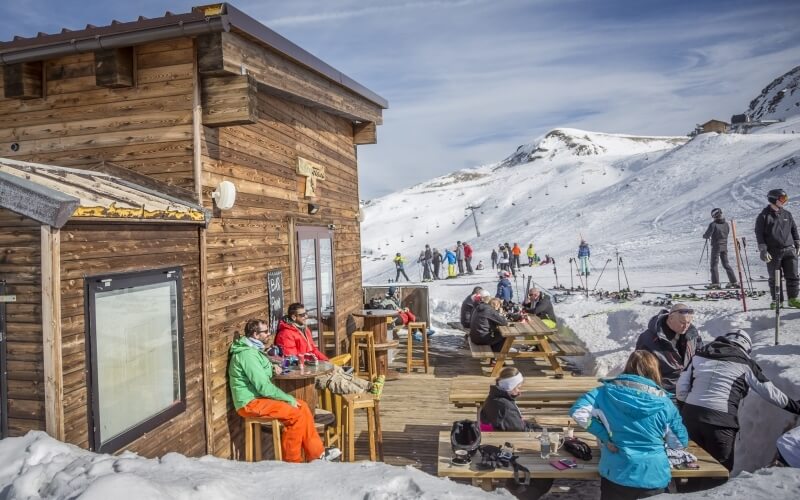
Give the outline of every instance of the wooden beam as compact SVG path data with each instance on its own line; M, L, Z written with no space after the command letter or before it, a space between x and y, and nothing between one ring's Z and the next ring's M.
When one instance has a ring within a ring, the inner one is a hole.
M265 92L308 106L322 109L330 113L356 121L382 123L382 107L360 96L341 85L265 46L232 32L221 32L198 37L198 69L201 75L233 75L252 74Z
M354 135L353 133L354 144L358 145L367 144L377 144L377 125L373 122L360 122L353 125Z
M95 65L95 75L96 85L100 87L113 88L133 87L134 83L134 54L133 47L118 48L99 50L94 53Z
M211 356L208 320L207 314L208 308L208 295L207 288L208 284L207 243L207 232L206 228L199 228L200 267L199 271L201 300L200 307L201 338L202 354L204 410L204 415L206 439L206 454L216 455L214 439L213 420L213 402L211 382Z
M40 61L3 65L4 92L5 98L30 99L43 98L43 63Z
M43 363L45 398L45 424L46 432L55 439L63 441L65 435L63 387L61 313L60 230L47 225L41 225L41 274L42 312L43 346Z
M202 124L209 127L233 126L257 123L258 118L257 109L257 94L258 90L256 80L253 75L204 76L201 81L202 99Z

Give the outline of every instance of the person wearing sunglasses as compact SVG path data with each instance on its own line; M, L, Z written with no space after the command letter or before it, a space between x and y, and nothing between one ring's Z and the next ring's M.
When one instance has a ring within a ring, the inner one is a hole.
M698 351L691 363L681 375L677 383L676 398L681 403L681 413L690 437L694 441L730 471L734 465L734 445L739 428L738 411L740 403L751 389L763 399L775 406L795 414L800 414L800 401L791 399L768 380L756 362L751 358L752 342L748 333L742 330L736 330L719 337Z
M244 418L253 417L277 418L284 426L281 443L283 459L288 462L303 462L303 452L307 460L319 459L329 461L335 460L342 454L338 448L325 448L315 429L314 417L306 403L284 392L272 382L273 373L280 368L275 368L263 349L271 337L268 321L254 318L245 324L244 335L233 342L230 348L230 361L228 371L228 378L233 402L238 414Z
M279 322L278 329L275 340L275 344L281 347L285 356L296 356L302 359L306 354L312 354L317 360L328 361L329 359L326 355L319 350L313 338L311 330L306 324L308 313L302 303L291 303L288 308L286 316Z
M800 255L800 239L796 224L791 213L784 208L788 200L788 196L783 189L774 189L769 191L767 197L769 204L757 217L755 227L756 238L761 260L767 264L769 288L772 299L771 308L776 309L778 300L783 303L783 289L778 298L775 294L775 272L780 269L786 284L786 291L789 307L800 308L800 300L798 296L800 289L800 278L798 278L798 255Z
M691 363L692 358L696 352L703 344L702 340L696 328L692 323L694 314L694 310L682 303L675 303L669 311L663 310L649 321L647 329L639 336L636 345L636 350L645 350L653 354L658 360L662 386L667 392L674 393L676 383L683 369Z

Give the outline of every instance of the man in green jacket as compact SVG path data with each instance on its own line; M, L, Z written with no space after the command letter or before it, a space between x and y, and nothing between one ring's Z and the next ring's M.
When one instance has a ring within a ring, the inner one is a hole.
M239 415L245 418L250 417L273 418L280 420L284 427L281 446L284 460L288 462L301 462L303 451L307 460L319 459L334 460L342 454L337 448L325 449L320 438L315 429L314 418L307 404L287 394L273 384L272 379L273 373L280 373L281 367L272 364L264 351L265 345L271 337L268 323L263 320L254 319L247 322L245 326L245 336L237 339L230 347L231 358L228 371L228 376L234 405Z

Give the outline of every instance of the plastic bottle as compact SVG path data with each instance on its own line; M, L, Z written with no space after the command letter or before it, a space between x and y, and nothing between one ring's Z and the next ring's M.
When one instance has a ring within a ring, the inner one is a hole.
M549 433L547 428L543 428L543 432L539 435L540 447L540 457L543 459L548 459L550 455L551 447L551 443Z

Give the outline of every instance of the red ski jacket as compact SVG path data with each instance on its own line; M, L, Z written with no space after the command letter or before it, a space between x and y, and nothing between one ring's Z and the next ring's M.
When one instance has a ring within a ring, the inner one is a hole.
M297 356L308 353L312 353L320 360L327 361L328 357L320 351L314 341L309 328L307 327L302 331L292 323L280 320L278 330L275 340L275 344L282 348L284 356L292 355Z
M465 258L467 258L471 259L473 254L473 250L471 246L469 245L464 245L464 252Z

